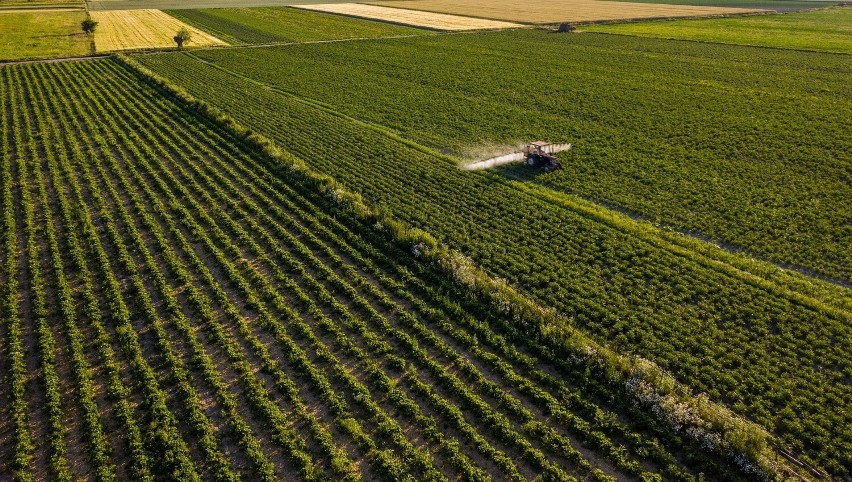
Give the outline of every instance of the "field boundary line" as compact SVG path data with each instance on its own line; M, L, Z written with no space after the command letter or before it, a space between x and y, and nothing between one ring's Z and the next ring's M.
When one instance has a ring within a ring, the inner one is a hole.
M490 177L528 195L550 202L554 202L578 214L602 223L616 230L632 235L657 248L665 250L679 257L693 260L701 265L740 279L751 285L817 311L827 312L838 318L852 321L852 311L831 298L810 294L759 274L746 264L755 264L770 271L777 271L786 276L792 276L796 282L825 283L829 287L817 287L818 291L830 288L834 291L849 289L840 285L793 270L786 269L774 263L749 257L741 253L733 252L709 242L675 231L686 240L664 235L666 231L645 221L640 222L619 211L582 198L571 199L564 195L545 188L538 188L518 182L509 182L510 178L493 172L483 171L476 174ZM226 73L259 86L289 97L303 104L365 127L382 134L393 140L424 153L442 159L455 167L460 163L458 159L406 138L391 128L349 116L326 104L251 78L199 57L190 52L184 52L187 56ZM692 247L687 244L696 244L703 249ZM709 250L720 250L716 253L708 253Z

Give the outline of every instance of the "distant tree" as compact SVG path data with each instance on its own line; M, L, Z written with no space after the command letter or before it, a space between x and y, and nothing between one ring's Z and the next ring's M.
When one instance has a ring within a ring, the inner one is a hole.
M191 40L191 32L185 28L181 28L173 38L177 45L179 49L183 47L183 45Z
M98 24L98 22L88 18L81 23L82 30L86 33L90 34L94 33Z

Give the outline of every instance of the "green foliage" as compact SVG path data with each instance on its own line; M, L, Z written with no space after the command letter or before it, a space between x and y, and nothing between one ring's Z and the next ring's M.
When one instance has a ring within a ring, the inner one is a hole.
M91 19L92 18L88 18L81 23L81 27L84 32L88 34L93 34L97 28L98 22Z
M611 199L658 216L703 205L707 212L697 226L738 235L752 247L783 254L843 276L848 269L848 243L832 243L830 235L843 240L849 187L834 181L836 164L825 162L826 156L848 164L844 124L849 86L841 80L848 68L839 56L586 35L567 37L537 32L513 32L335 45L199 53L212 66L181 55L142 56L139 61L231 114L243 125L269 136L286 150L409 223L434 234L534 298L570 318L575 326L621 350L646 356L674 373L678 380L773 430L790 446L838 473L849 472L849 424L848 406L851 364L842 347L850 340L849 312L799 294L791 284L765 280L671 245L631 227L630 223L556 191L571 190L618 205ZM462 149L466 143L520 139L542 138L576 143L563 171L536 179L536 184L508 180L500 174L459 172L453 160L423 145ZM789 215L780 220L814 239L794 244L773 235L772 219L748 200L754 195L780 198ZM794 200L808 192L820 192L827 208L805 209ZM253 82L217 69L216 64L260 81ZM539 71L510 68L531 63L549 66ZM794 191L777 188L790 182L811 187ZM755 437L730 441L748 447ZM817 75L808 62L825 67ZM690 200L679 205L671 193ZM544 337L559 335L559 326ZM811 177L804 170L825 173ZM808 227L818 220L820 231Z
M384 37L388 36L426 34L423 30L360 19L314 12L284 7L286 8L230 8L195 10L169 10L169 14L232 44L256 44L358 38Z
M587 31L612 33L650 37L784 48L833 52L852 54L852 31L849 27L852 23L852 8L843 7L825 9L779 15L767 15L709 19L645 22L611 25L594 25L583 28Z
M192 37L192 33L186 28L181 27L177 32L173 39L176 43L178 48L182 48L184 44L190 41Z

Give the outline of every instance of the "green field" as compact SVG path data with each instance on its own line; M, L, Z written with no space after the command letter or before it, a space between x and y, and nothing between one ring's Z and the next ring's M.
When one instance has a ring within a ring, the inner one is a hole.
M701 471L732 481L748 477L707 450L707 440L724 449L739 442L714 435L710 426L696 426L710 439L691 440L686 431L692 417L676 431L655 418L615 367L592 345L560 346L547 337L530 337L539 317L518 311L518 301L494 298L506 288L463 285L432 265L443 259L423 245L429 238L409 232L393 233L392 220L351 205L355 198L306 169L300 159L272 152L266 145L118 61L110 60L0 67L0 190L0 278L0 368L10 389L0 391L0 477L18 480L401 480L613 480L694 480Z
M834 52L852 54L852 8L843 7L776 15L694 20L661 21L612 25L597 25L584 27L584 31L613 33L649 37L771 47Z
M290 8L223 8L202 10L168 10L169 14L232 44L257 44L283 42L295 42L337 39L385 37L389 36L425 34L423 30L358 19L312 12Z
M839 301L835 304L799 293L794 284L761 281L738 269L677 248L640 229L634 221L613 216L561 191L577 194L709 235L730 237L755 252L789 260L849 281L850 186L842 180L849 167L849 63L844 56L597 35L556 36L536 30L484 34L147 56L138 60L227 112L252 129L270 136L283 148L410 223L439 236L493 273L572 319L574 324L621 350L643 355L670 369L685 383L770 428L792 449L842 475L852 469L852 387L847 383L852 367L846 348L852 343L848 288L825 286ZM576 148L563 159L566 169L528 182L492 172L466 173L434 148L459 152L481 143L517 142L536 138L573 142ZM702 223L686 224L693 212Z
M87 17L83 10L66 12L59 11L7 12L0 11L0 61L5 60L77 56L90 53L90 41L80 28L80 22Z
M844 179L852 161L852 139L844 134L852 123L852 89L847 81L851 68L848 57L590 35L555 37L536 32L478 35L462 40L447 37L309 48L244 50L201 54L204 58L290 92L331 104L349 115L390 127L419 143L462 155L484 144L510 144L537 139L574 143L574 150L564 155L566 170L535 178L536 183L622 209L780 264L808 269L848 283L852 280L852 233L849 229L851 188ZM508 66L548 65L535 75Z

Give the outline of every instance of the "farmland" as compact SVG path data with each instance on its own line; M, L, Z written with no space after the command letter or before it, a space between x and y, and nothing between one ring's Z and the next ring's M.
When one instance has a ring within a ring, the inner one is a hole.
M621 208L683 230L696 233L781 264L799 266L848 282L852 279L852 240L848 231L850 187L842 179L850 163L850 112L849 64L845 56L767 51L758 49L588 35L558 37L536 32L513 32L468 36L406 39L384 43L218 52L204 52L202 58L266 83L334 106L349 115L392 128L417 142L463 155L468 148L483 143L512 143L531 138L574 143L565 171L532 179L548 187ZM508 67L526 62L550 66L537 77ZM351 83L317 82L320 73L332 79L347 75ZM379 59L396 58L397 69L383 65ZM661 79L658 74L660 68L677 73ZM529 116L528 105L535 105L537 116ZM411 77L424 78L412 89ZM736 137L723 134L733 127ZM413 47L419 54L411 61ZM618 79L611 74L621 68Z
M693 20L669 21L613 25L586 26L586 31L603 32L650 37L784 48L811 50L852 54L852 8L837 7L824 9L780 15Z
M580 353L558 352L509 322L503 308L489 304L417 258L411 247L372 225L381 218L361 219L319 190L325 180L305 174L300 160L288 155L270 156L255 142L116 60L0 67L2 129L2 271L0 361L12 389L0 392L1 474L21 480L133 479L221 480L342 479L528 479L541 474L551 480L631 478L684 480L709 469L728 481L743 475L617 396L625 388L608 385L606 365L587 365ZM89 78L95 88L74 81ZM686 448L690 457L672 455Z
M359 481L666 481L845 480L852 477L852 122L850 9L837 7L778 15L749 8L804 9L800 0L681 0L685 5L606 1L410 0L282 6L281 0L92 0L80 8L0 0L0 58L0 109L0 400L0 480ZM546 140L557 158L535 167L536 156L518 152L532 140ZM465 167L494 155L518 161L477 171ZM187 50L175 48L172 37L183 26L193 31ZM82 35L80 21L88 15L99 23L94 36ZM579 22L576 33L557 33L554 22Z
M189 10L187 9L166 11L171 15L232 44L257 44L287 42L296 42L337 39L382 37L421 34L427 33L422 30L359 19L317 13L289 8L218 8L212 9Z
M745 13L749 9L724 7L683 6L660 4L620 2L601 0L592 1L584 0L537 0L520 3L510 0L388 0L390 1L368 2L373 5L482 18L487 18L512 22L536 24L558 23L567 21L582 22L606 20L675 17L685 17Z
M449 31L460 30L495 29L517 28L521 26L514 23L467 17L381 6L352 3L340 3L336 4L326 4L304 5L297 7L309 10L372 19L406 25Z
M770 85L786 93L771 100L795 102L795 109L781 109L786 117L798 111L823 123L800 126L813 129L788 156L807 149L812 138L815 160L845 155L848 87L843 81L845 57L587 34L563 37L532 31L391 40L350 45L320 45L149 56L140 61L231 114L248 127L271 137L282 147L410 223L440 236L490 271L572 319L575 324L622 350L644 355L673 371L683 382L773 430L788 444L839 474L850 470L849 375L852 368L843 348L850 343L848 290L825 285L824 291L838 294L801 299L794 284L761 282L696 255L677 250L588 208L546 176L533 184L494 173L465 173L430 146L459 149L465 142L545 137L576 142L564 174L575 190L583 185L582 169L590 171L587 180L615 193L628 186L653 198L654 191L641 185L671 179L676 169L657 170L633 184L625 171L610 181L600 163L620 161L614 173L636 163L661 161L660 148L678 165L690 162L688 146L719 145L717 128L706 122L701 133L687 116L661 114L697 94L703 109L735 103L741 108L761 104L733 96L743 81L762 94L771 94ZM829 209L796 213L800 216L838 217L835 237L842 238L849 213L847 185L832 183L833 175L801 177L794 181L829 183L814 186ZM797 243L798 260L847 278L849 242L831 243ZM724 189L725 199L711 203L715 228L729 216L718 211L730 205L737 216L736 195L756 191L761 172L748 170L728 182L754 182ZM746 237L774 239L756 219L769 219L752 213L730 224L747 228ZM685 175L685 186L665 185L672 193L698 191L693 203L713 194L711 183L691 184ZM757 128L747 110L742 117L718 118L740 135ZM773 147L775 141L758 144L727 137L727 154ZM646 122L657 107L656 121L671 143L683 129L683 145L654 141L654 128ZM691 174L722 178L727 170L691 161ZM535 64L538 57L551 68L537 76L504 66ZM752 69L727 73L723 63L746 60ZM824 65L820 74L809 68L797 77L796 65ZM767 123L782 141L785 133L770 116ZM611 74L616 68L631 87L619 84ZM342 66L351 82L334 82L343 75L334 65ZM799 160L813 170L834 168ZM534 104L539 115L531 119L525 107ZM660 68L672 73L669 81L657 75ZM807 96L807 102L796 102L797 89ZM575 113L568 123L555 114ZM823 264L834 249L834 266ZM773 75L772 68L784 69L785 76ZM576 98L566 94L565 88L577 89ZM832 222L817 223L831 233ZM713 122L712 112L699 115ZM234 93L253 91L251 98Z
M95 33L95 49L100 52L108 51L170 47L174 46L173 36L179 29L184 28L190 31L191 37L186 46L198 46L225 45L223 41L205 32L191 27L159 10L149 9L135 10L95 11L91 13L92 19L98 22L98 27Z
M0 60L11 60L31 58L60 57L83 55L89 53L90 41L80 28L80 23L85 17L85 12L80 11L8 10L0 10Z

